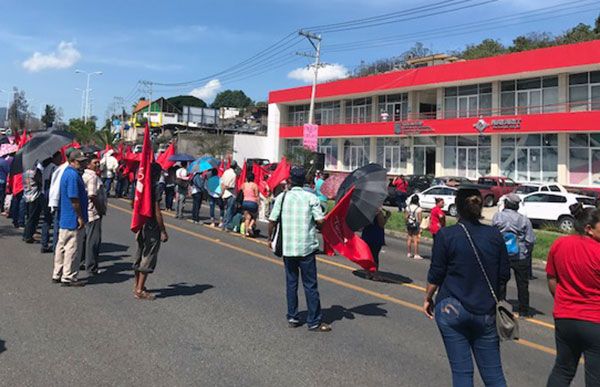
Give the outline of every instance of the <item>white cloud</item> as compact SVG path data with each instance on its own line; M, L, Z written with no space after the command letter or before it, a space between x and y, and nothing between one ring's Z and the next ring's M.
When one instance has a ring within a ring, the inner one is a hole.
M214 98L218 92L222 87L221 82L217 79L213 79L208 82L204 85L200 87L196 88L189 92L189 95L191 95L206 101L214 99Z
M345 78L349 76L349 71L345 66L338 64L326 64L319 68L318 75L318 82L324 82L339 79ZM287 74L289 78L299 80L306 83L312 83L314 75L313 67L309 66L296 69Z
M47 69L64 69L72 66L81 59L81 54L74 46L74 42L67 42L61 41L56 52L54 52L47 54L43 54L39 52L35 52L33 56L23 62L22 65L25 69L31 72L38 72Z

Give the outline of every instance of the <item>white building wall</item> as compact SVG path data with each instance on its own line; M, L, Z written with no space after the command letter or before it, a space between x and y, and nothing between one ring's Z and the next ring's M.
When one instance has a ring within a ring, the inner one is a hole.
M277 104L269 104L268 109L268 115L267 136L260 136L236 134L234 137L234 153L233 157L238 163L242 163L246 158L263 158L268 159L273 162L279 161L283 153L282 142L279 137L279 133L282 111L282 106Z

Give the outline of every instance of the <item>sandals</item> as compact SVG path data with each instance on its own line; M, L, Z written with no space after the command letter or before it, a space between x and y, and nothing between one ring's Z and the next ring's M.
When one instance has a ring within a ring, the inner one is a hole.
M147 291L144 291L140 292L135 292L134 295L135 298L141 300L155 300L156 297L152 294L145 292Z

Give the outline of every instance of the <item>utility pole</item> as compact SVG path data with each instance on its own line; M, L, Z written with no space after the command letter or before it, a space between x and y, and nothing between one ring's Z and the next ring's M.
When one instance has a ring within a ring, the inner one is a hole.
M314 73L311 94L309 113L309 124L314 124L314 109L316 93L316 88L318 76L318 70L321 65L320 58L322 36L303 30L299 30L299 35L306 37L315 50L315 54L309 53L302 53L298 52L297 55L299 55L313 58L315 59L314 68Z

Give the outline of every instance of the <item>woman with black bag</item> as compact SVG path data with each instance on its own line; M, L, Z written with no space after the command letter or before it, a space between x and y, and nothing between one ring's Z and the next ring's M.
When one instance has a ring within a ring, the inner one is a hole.
M472 358L474 355L482 380L486 386L506 386L501 363L498 332L496 319L499 315L507 317L499 307L505 307L506 284L510 278L510 265L504 241L498 229L479 223L483 204L480 192L475 189L461 189L457 192L456 201L459 218L459 224L439 230L434 243L423 310L430 319L435 319L444 342L452 373L453 387L473 386L474 367ZM519 333L512 331L512 339ZM432 297L438 291L435 303ZM513 317L509 309L508 316Z

